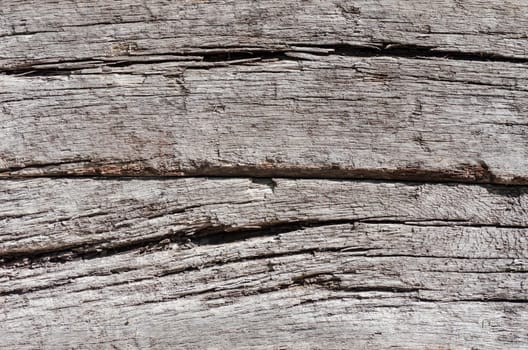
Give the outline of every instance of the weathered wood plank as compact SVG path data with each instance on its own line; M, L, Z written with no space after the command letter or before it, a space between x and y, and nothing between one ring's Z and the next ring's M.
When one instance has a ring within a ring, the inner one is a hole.
M437 349L526 349L528 342L528 97L527 4L518 0L349 1L339 0L249 1L60 1L26 1L4 0L0 9L0 341L1 349L111 348L210 349L346 348ZM439 184L448 181L488 184ZM422 183L372 180L418 180Z
M218 244L205 239L190 246L168 242L107 257L61 263L33 261L28 264L3 268L0 283L0 296L5 307L0 317L5 348L95 347L108 344L128 348L158 347L163 348L275 348L280 345L296 348L327 347L332 348L371 347L416 348L443 347L454 348L521 349L528 340L528 332L523 325L528 318L526 273L528 266L527 229L423 226L399 224L370 224L361 223L306 228L262 236L248 236Z
M78 256L96 253L100 250L109 252L165 239L183 240L211 234L238 235L250 230L251 234L287 229L293 224L308 225L342 221L349 222L364 221L437 222L441 225L462 225L524 228L528 226L528 190L522 186L512 188L496 186L391 183L359 181L297 180L279 179L271 180L190 178L157 180L111 180L38 178L38 179L4 181L0 183L0 255L24 256L57 251L66 251Z
M356 0L352 2L343 0L330 1L310 0L281 1L273 0L256 2L250 0L236 1L153 1L133 0L108 3L104 0L90 1L64 1L59 5L51 0L21 2L16 0L3 0L0 19L0 68L8 68L52 61L90 60L115 56L183 53L198 53L210 50L287 50L293 45L324 45L347 44L381 47L403 45L416 45L440 51L457 51L510 57L527 58L527 48L528 6L523 0L493 0L484 2L479 0L391 1Z
M424 60L384 57L313 56L314 61L285 60L196 70L197 62L154 63L81 70L82 74L46 76L0 76L0 115L0 176L69 175L225 175L327 177L470 181L515 184L528 184L528 125L525 117L528 110L528 74L524 65L499 62L483 62L434 59Z
M233 296L243 292L247 294L283 288L289 284L321 284L326 287L355 292L372 290L400 292L417 299L430 301L483 300L523 301L528 299L528 285L524 285L528 264L528 229L424 226L405 224L330 224L318 227L294 228L281 233L251 234L227 238L221 241L216 237L207 237L187 243L165 241L133 248L121 254L98 258L61 262L38 259L6 265L4 271L8 277L0 287L0 294L6 295L38 293L42 290L57 289L67 292L83 291L93 287L104 288L125 283L152 284L152 279L165 280L176 287L166 291L176 298L192 295L205 290L214 298ZM75 285L63 285L66 280L76 280ZM273 279L267 279L273 271Z

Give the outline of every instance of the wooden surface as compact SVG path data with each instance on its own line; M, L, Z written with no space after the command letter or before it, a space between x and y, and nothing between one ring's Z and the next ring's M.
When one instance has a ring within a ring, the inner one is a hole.
M0 153L0 176L69 175L142 175L287 176L471 181L512 184L528 184L528 72L524 64L384 57L331 56L315 56L310 61L289 59L206 69L193 61L158 64L142 64L125 67L83 69L69 76L5 76L1 81L3 109L1 127L3 138Z
M4 69L51 61L90 60L122 55L201 53L209 51L283 50L295 45L328 46L339 44L382 48L400 45L425 48L441 53L455 52L523 59L528 58L527 50L528 3L520 0L444 0L420 1L336 0L250 1L206 1L186 0L174 1L154 0L146 2L142 0L128 0L109 3L105 0L85 1L60 1L49 0L33 1L3 0L0 28L2 54L0 64Z
M359 0L259 1L27 1L3 0L0 9L0 349L528 349L528 41L528 6L524 1L436 0L428 2Z
M152 180L35 179L7 181L4 186L6 197L1 199L3 276L0 293L5 308L1 318L7 348L31 345L66 348L77 346L88 330L98 338L85 345L89 348L111 343L119 348L180 346L184 348L276 346L299 347L405 347L411 344L416 348L442 345L461 349L468 344L485 348L504 346L520 349L528 340L528 332L523 325L528 321L526 272L528 265L528 195L525 187L508 188L496 186L413 184L355 181L301 180L202 179Z

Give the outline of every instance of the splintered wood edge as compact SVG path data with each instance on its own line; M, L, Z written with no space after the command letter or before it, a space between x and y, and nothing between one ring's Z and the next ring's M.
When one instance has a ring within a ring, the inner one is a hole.
M56 62L94 61L132 56L131 60L138 56L150 57L159 55L163 59L171 56L198 55L228 50L236 52L287 51L305 47L320 46L327 50L347 45L351 46L396 51L402 48L424 50L434 53L457 53L467 59L524 60L528 58L525 49L528 5L522 0L512 0L507 3L497 0L488 1L484 7L480 1L439 0L404 4L395 0L385 1L382 6L367 0L358 0L352 5L347 1L319 1L308 4L301 0L287 1L268 1L265 7L257 7L249 0L233 2L223 0L214 2L180 1L176 3L155 0L146 5L140 0L112 4L111 12L105 0L69 2L61 5L61 16L57 16L56 3L50 0L43 0L29 6L21 6L18 0L3 0L5 10L0 28L2 43L2 57L0 65L3 69L15 69Z

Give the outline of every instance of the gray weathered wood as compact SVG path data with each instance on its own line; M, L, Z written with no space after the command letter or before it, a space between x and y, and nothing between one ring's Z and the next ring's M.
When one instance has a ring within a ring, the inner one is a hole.
M245 230L279 228L286 224L312 224L333 222L337 220L360 221L435 222L445 225L463 225L525 228L528 224L528 192L524 186L513 188L492 186L391 183L359 181L297 180L279 179L271 180L190 178L157 180L130 179L125 180L59 179L38 179L3 181L0 193L0 254L5 256L69 250L77 251L81 254L99 249L108 250L169 238L182 239L212 233L231 232L235 234Z
M0 316L5 348L37 347L42 348L95 348L109 344L121 348L275 348L280 345L296 348L328 347L333 348L410 348L455 348L522 349L528 340L528 332L523 325L528 320L526 275L528 264L527 229L503 228L448 227L410 224L359 224L327 225L256 236L241 237L220 245L205 239L191 244L164 242L105 257L60 263L33 260L4 268L0 288L4 311Z
M124 0L26 1L2 0L0 12L0 349L528 349L528 60L528 5L520 0L435 0L431 1L321 0L266 1Z
M434 59L422 60L386 57L313 56L313 61L283 60L202 69L217 63L201 63L194 61L83 69L73 75L37 76L0 76L2 110L0 114L0 168L3 176L65 175L221 175L351 177L472 181L515 184L528 184L528 125L525 117L528 110L528 74L525 66L521 64Z
M89 1L64 1L59 4L52 0L31 1L3 0L0 19L0 68L10 68L52 61L87 60L116 56L185 53L197 53L211 51L287 50L293 45L324 45L347 44L379 47L405 45L416 45L440 51L457 51L475 53L487 53L499 56L527 58L528 5L523 0L466 0L402 1L392 0L383 2L368 0L343 1L302 0L286 1L273 0L256 2L251 0L235 1L155 1L130 0L109 3L103 0Z

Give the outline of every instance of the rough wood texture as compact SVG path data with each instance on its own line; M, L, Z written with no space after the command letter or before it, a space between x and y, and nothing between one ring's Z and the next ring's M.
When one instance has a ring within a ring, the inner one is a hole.
M435 59L424 60L384 57L312 56L313 61L285 60L211 68L215 63L188 61L159 64L141 64L129 66L82 69L73 75L35 76L0 76L2 110L0 114L2 142L0 149L0 170L4 176L65 175L224 175L337 177L450 180L516 184L528 184L528 124L525 117L528 110L528 75L525 65L500 62L481 62Z
M315 224L340 220L361 221L436 222L451 224L525 228L528 224L528 196L526 187L417 184L351 181L305 180L212 179L202 178L154 180L131 179L126 180L54 179L39 179L3 182L0 194L0 216L3 220L0 232L1 254L5 256L31 254L52 251L77 250L81 253L98 249L117 249L139 243L214 233L243 231L249 229L267 229L286 224Z
M33 1L1 0L0 19L0 349L478 349L528 349L528 57L528 6L525 1L439 0L375 0L211 1L207 0Z
M331 348L388 347L407 349L411 343L415 349L439 347L462 348L473 347L491 349L521 349L528 339L524 325L528 320L525 279L527 263L526 254L521 258L506 258L509 254L487 252L496 250L492 232L488 241L457 228L444 237L442 228L419 229L413 234L394 225L368 226L342 226L311 229L216 246L197 247L186 250L171 244L164 245L165 251L141 253L135 252L106 258L26 269L5 270L11 288L1 288L5 311L0 318L5 326L3 347L16 348L31 345L53 348L95 348L107 343L120 348L233 348L285 346L300 348L327 346ZM405 256L421 252L408 249L405 239L414 237L420 247L437 245L436 253L446 257L438 257L424 251L422 256ZM479 252L468 251L452 253L450 237L479 245ZM501 237L514 240L521 232L509 233L502 230ZM378 238L386 244L374 243Z
M289 1L271 0L255 2L250 0L234 1L198 1L192 0L168 1L156 0L152 1L134 0L108 2L104 0L88 1L63 1L59 3L52 0L33 1L3 0L0 21L0 68L11 68L54 61L90 60L115 56L178 53L197 53L229 49L236 51L265 50L286 50L293 45L324 45L347 44L384 48L402 45L413 45L442 52L449 51L527 59L528 4L521 0L479 0L389 1L357 0L351 1L299 0Z
M528 265L528 220L525 214L528 201L525 188L306 180L274 180L268 183L246 179L115 180L35 179L5 182L1 204L3 261L0 295L5 310L0 316L5 348L37 347L42 348L96 348L107 343L119 348L275 348L282 345L291 348L410 348L457 348L522 349L528 340L528 332L523 325L528 321L526 272Z

